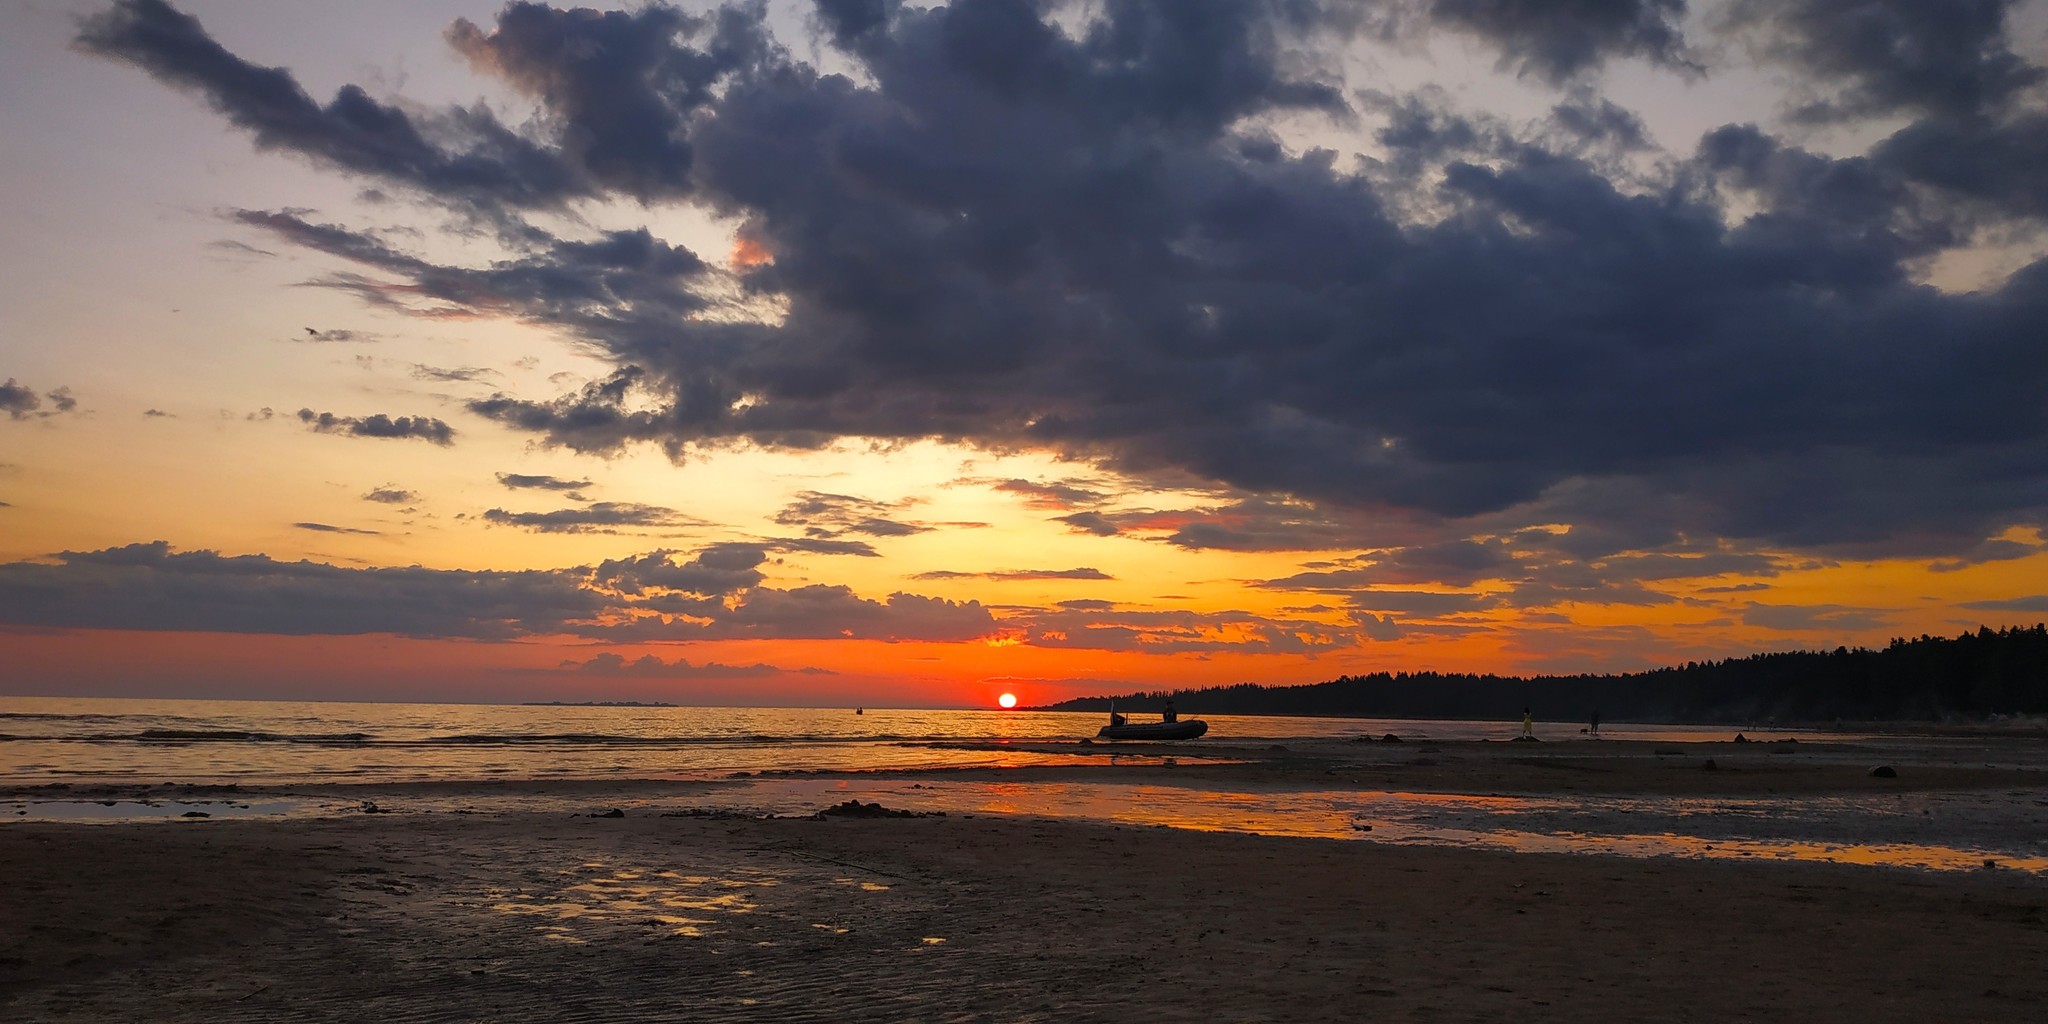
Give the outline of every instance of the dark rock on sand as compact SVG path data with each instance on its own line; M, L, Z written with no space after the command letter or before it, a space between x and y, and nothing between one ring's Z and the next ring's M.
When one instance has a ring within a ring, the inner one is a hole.
M1404 742L1398 735L1391 733L1387 733L1380 738L1380 742L1385 743L1399 743Z
M853 799L821 810L814 816L820 819L827 817L885 818L943 817L943 812L933 812L923 813L913 811L887 808L878 803L863 803L857 799Z
M1892 767L1888 765L1880 765L1872 768L1867 773L1870 777L1879 778L1897 778L1897 771Z
M592 813L591 817L598 818L622 818L626 816L622 809L613 808L605 811Z
M1706 759L1701 765L1701 770L1710 771L1715 771L1719 770L1718 764L1712 759Z
M689 818L742 821L764 819L768 815L742 810L718 808L688 808L680 810L661 812L659 816L665 818Z
M194 810L185 812L180 817L189 818L209 818L211 815L207 812Z

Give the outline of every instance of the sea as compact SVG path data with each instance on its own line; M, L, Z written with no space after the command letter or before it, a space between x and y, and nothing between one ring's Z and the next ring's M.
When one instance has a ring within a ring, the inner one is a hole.
M2048 801L2041 790L1814 794L1764 798L1358 791L1333 778L1276 785L1199 773L1152 772L1120 782L1114 772L1072 776L967 777L947 770L1077 765L1174 767L1254 758L1273 747L1396 737L1415 743L1513 738L1521 722L1210 716L1207 738L1168 747L1090 742L1102 714L1018 710L429 704L0 697L0 840L11 821L208 823L247 817L352 814L371 809L423 814L510 811L599 813L592 800L629 814L732 812L802 816L849 799L928 813L1029 815L1120 824L1400 844L1641 857L1815 861L1923 871L2010 870L2048 882ZM1905 770L1937 740L1829 733L1827 739L1850 744L1829 755L1809 743L1801 757L1892 759ZM1603 722L1603 737L1672 742L1729 740L1728 728ZM1983 759L2024 757L2023 771L2048 771L2048 753L2007 745L1983 750ZM1556 744L1591 740L1579 723L1537 722L1537 735ZM1797 738L1797 732L1749 730L1749 739ZM1937 760L1968 763L1978 753L1948 749Z
M45 698L0 698L0 783L115 782L248 783L447 782L494 779L653 779L708 782L747 773L898 771L1101 763L1095 752L1049 752L1044 745L1090 738L1106 719L1095 713L1013 710L437 704ZM1396 735L1415 740L1507 739L1519 732L1519 723L1207 715L1209 743L1239 747ZM1608 736L1662 740L1727 739L1727 728L1608 724L1601 730ZM1577 736L1578 723L1543 725L1554 736Z

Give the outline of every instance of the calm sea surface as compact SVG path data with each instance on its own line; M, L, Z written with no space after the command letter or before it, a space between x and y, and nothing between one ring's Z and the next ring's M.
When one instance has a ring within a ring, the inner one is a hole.
M0 698L0 785L194 783L281 784L639 779L723 782L686 798L688 806L800 815L852 797L917 810L1073 817L1129 824L1436 845L1648 856L1809 860L1947 870L1980 870L1986 862L2048 878L2048 808L2037 790L1748 798L1494 795L1223 787L1076 781L1011 782L874 774L885 770L1105 763L1104 746L1060 745L1092 736L1104 719L1097 714L942 710L525 706ZM1395 734L1413 740L1507 739L1520 723L1202 716L1212 727L1204 740L1169 748L1179 762L1252 756L1267 745ZM0 802L0 821L103 821L358 813L354 798L294 795L71 799L45 795ZM1609 737L1676 741L1729 739L1730 729L1612 724L1601 729ZM475 810L494 799L468 791L459 797L395 796L409 810ZM1839 757L1907 757L1921 741L1867 737ZM638 815L672 808L674 796L612 797ZM1538 723L1538 735L1554 741L1580 741L1578 723ZM1162 757L1159 748L1117 746L1110 763ZM506 809L537 804L531 794L498 798ZM774 774L822 769L846 774L813 776Z
M1005 749L1005 742L1091 738L1104 719L1095 713L947 710L655 707L621 707L96 699L0 698L0 782L165 781L191 782L426 781L485 779L719 779L741 772L831 769L839 771L1092 763L1083 755ZM1200 715L1212 726L1203 744L1222 746L1399 734L1444 740L1510 737L1520 724ZM1604 734L1645 738L1725 738L1729 730L1610 725ZM1577 723L1546 727L1554 737L1577 736Z

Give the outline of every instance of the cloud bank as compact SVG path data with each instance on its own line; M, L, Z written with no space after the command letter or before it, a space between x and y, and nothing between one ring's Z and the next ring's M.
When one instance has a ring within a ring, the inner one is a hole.
M541 117L513 122L482 108L386 104L353 85L318 103L287 71L229 53L196 20L156 0L126 0L83 22L78 45L197 95L258 144L498 225L508 252L485 267L445 265L296 211L243 211L240 222L349 266L326 283L419 315L498 315L549 325L613 361L616 372L579 390L542 400L504 394L469 402L468 412L581 453L652 443L675 457L736 442L809 449L843 436L1050 450L1135 477L1196 481L1310 509L1298 522L1360 518L1453 537L1570 523L1577 556L1694 548L1706 540L1869 556L1958 554L2011 527L2048 521L2048 262L2032 261L1985 291L1945 292L1923 281L1930 259L2048 227L2043 71L2014 51L2005 0L1740 3L1697 25L1682 0L1353 4L1302 0L1117 0L1091 5L959 0L945 7L825 0L814 14L838 75L810 65L771 35L761 6L586 12L512 2L488 25L458 21L447 39L475 70L528 95ZM1860 154L1824 154L1753 123L1726 124L1645 163L1614 159L1649 145L1634 114L1598 90L1601 70L1628 60L1687 77L1735 73L1743 56L1792 76L1787 118L1807 125L1892 117L1898 125ZM1557 113L1534 128L1343 77L1336 48L1440 30L1479 40L1515 75L1559 91ZM557 238L525 216L600 201L687 205L741 220L744 257L720 268L641 229ZM821 536L915 526L840 501L789 515ZM1357 154L1285 145L1278 127L1308 124L1365 132ZM1189 532L1188 546L1271 549L1271 536ZM1065 521L1103 536L1130 528L1098 508L1076 508ZM1047 503L1086 497L1020 489Z

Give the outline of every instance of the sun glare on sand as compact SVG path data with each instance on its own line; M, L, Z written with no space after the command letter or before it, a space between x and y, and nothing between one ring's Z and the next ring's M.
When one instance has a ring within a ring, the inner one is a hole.
M1017 701L1017 697L1012 693L1005 692L999 696L998 703L1001 707L1007 709L1016 707Z

